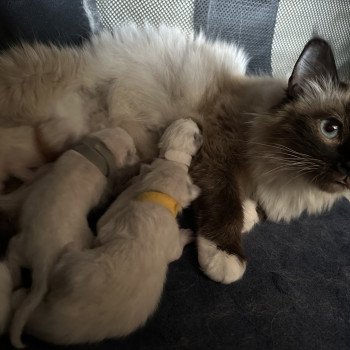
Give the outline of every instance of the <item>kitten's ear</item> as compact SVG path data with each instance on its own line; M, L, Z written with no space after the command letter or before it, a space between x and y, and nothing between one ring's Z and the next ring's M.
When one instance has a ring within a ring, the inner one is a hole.
M339 80L333 53L329 44L324 40L320 38L312 38L305 46L295 65L291 76L288 83L288 93L289 97L294 98L303 91L303 87L307 84L308 81L319 81L323 78L327 78L332 80L337 85L339 84Z

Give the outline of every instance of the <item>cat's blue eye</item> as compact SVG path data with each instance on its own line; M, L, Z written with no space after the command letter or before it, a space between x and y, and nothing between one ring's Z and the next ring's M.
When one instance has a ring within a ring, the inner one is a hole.
M339 121L333 118L328 118L330 119L325 119L321 121L320 126L321 131L324 136L329 139L332 139L338 136L340 132L340 125Z

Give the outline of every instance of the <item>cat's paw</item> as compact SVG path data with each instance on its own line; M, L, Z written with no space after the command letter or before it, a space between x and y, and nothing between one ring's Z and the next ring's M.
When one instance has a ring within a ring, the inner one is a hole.
M217 282L228 284L236 281L240 279L243 275L245 271L246 267L246 263L241 261L236 255L232 255L218 249L216 245L212 242L204 238L205 237L198 236L197 240L198 252L198 257L199 263L203 271L208 277Z
M243 233L249 232L253 227L254 225L260 221L260 219L257 210L257 203L254 201L250 199L246 199L243 203L244 217L244 222L242 232Z

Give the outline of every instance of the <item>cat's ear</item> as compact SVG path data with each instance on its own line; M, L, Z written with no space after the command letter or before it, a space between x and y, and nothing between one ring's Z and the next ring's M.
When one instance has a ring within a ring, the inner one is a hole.
M308 81L321 81L323 78L330 79L337 85L339 84L339 80L333 53L329 44L324 40L320 38L312 38L305 46L295 65L291 76L288 83L288 93L289 97L294 98L300 94Z

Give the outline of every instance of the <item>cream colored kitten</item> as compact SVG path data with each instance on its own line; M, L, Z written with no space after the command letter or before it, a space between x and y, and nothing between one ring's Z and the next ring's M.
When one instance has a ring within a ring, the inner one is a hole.
M201 145L201 138L199 130L195 123L189 119L181 119L170 125L160 143L161 158L154 160L152 164L144 168L142 174L135 178L132 185L120 195L98 222L97 248L80 251L68 248L55 265L50 276L50 291L31 316L27 325L28 332L44 340L58 344L70 344L102 341L104 338L125 336L144 324L157 306L163 290L168 264L182 255L183 246L190 241L189 230L179 230L176 218L177 211L189 205L199 194L199 188L192 183L187 171L192 157Z
M119 128L98 131L87 139L83 145L78 145L72 150L65 152L42 178L34 182L29 194L25 200L21 211L20 220L19 234L13 237L10 243L6 261L12 274L15 286L20 285L19 276L21 267L30 268L32 273L32 284L27 296L15 310L10 329L11 343L18 348L24 346L20 339L23 328L31 313L42 300L48 289L48 280L50 272L61 253L69 245L74 251L90 247L93 236L88 225L87 216L90 210L98 204L107 187L107 176L115 175L116 169L127 166L131 162L136 161L136 149L130 136L123 130Z

